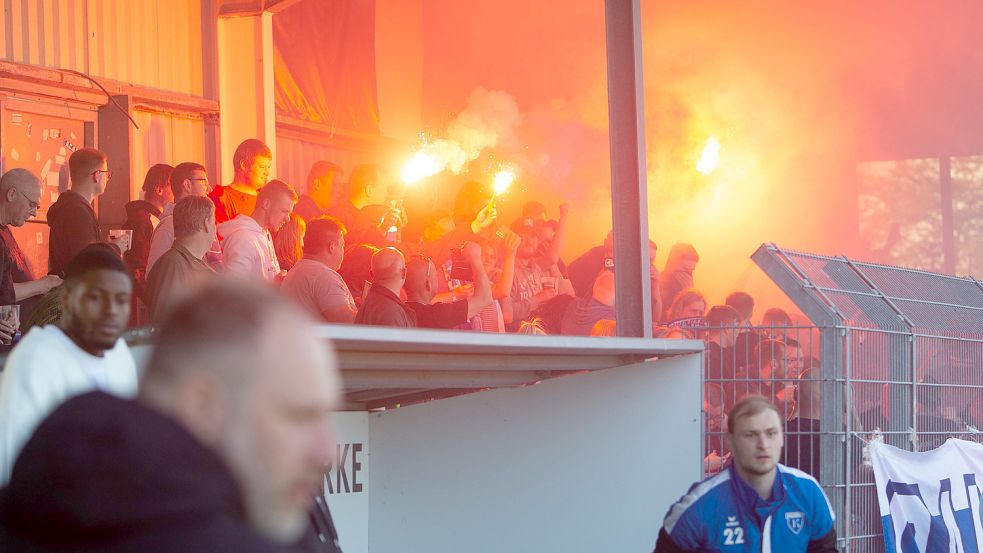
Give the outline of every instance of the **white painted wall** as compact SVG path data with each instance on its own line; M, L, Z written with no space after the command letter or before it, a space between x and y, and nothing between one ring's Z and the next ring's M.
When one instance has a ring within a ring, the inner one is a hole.
M273 160L277 160L273 86L272 13L266 12L259 15L220 18L218 22L218 41L221 160L222 167L221 174L222 181L213 184L228 184L233 178L233 155L237 147L244 139L259 138L272 150ZM270 167L270 180L276 178L276 163Z
M326 473L325 493L334 523L339 532L339 544L346 553L368 552L369 521L369 429L367 412L338 412L334 416L335 437L338 445L335 465Z
M652 550L666 510L700 475L700 359L699 354L547 380L533 386L494 390L369 415L374 483L369 498L369 552L442 552L632 552Z

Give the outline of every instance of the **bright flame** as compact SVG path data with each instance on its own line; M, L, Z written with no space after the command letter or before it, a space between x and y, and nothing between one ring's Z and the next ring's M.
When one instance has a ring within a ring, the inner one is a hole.
M436 156L423 152L419 152L406 162L402 171L402 179L407 184L413 184L423 179L438 173L444 168L444 164Z
M515 174L513 170L509 169L502 169L496 176L494 182L494 194L497 195L504 193L509 187L515 179Z
M717 167L719 160L720 143L715 137L711 136L703 151L700 159L696 166L697 171L705 175L709 175Z

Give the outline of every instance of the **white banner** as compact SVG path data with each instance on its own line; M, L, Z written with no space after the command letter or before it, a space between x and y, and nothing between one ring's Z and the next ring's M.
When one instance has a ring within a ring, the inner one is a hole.
M981 522L980 498L983 487L983 445L962 440L950 439L939 448L925 452L910 452L876 441L870 443L869 448L874 471L887 553L977 553L983 541L983 528Z

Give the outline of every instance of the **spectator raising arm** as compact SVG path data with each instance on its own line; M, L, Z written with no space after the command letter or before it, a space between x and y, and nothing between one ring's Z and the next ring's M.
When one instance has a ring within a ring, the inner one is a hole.
M508 297L511 291L514 279L516 255L521 239L518 235L504 228L500 232L504 233L503 238L505 246L504 254L501 272L498 279L494 282L492 289L492 294L494 299L502 299Z
M481 248L476 242L467 242L463 248L463 253L469 264L472 270L474 281L474 294L468 298L468 313L467 318L470 319L474 317L492 301L492 294L489 279L481 260Z

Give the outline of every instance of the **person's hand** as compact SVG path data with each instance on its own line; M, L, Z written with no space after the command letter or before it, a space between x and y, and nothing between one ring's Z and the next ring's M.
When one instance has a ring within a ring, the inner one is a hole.
M560 218L564 218L568 215L569 211L569 205L568 203L564 203L559 206L559 212Z
M0 341L5 344L11 344L14 335L17 329L13 321L4 320L0 320Z
M391 212L395 219L395 225L399 228L403 228L407 225L408 221L408 217L406 211L401 208L395 208L391 210Z
M505 229L507 232L504 234L503 239L507 252L512 254L516 253L519 248L521 244L521 237L517 234L511 230Z
M721 471L727 459L721 457L715 450L706 456L705 463L706 472L709 474L717 473Z
M476 234L488 227L497 219L497 209L492 205L487 205L480 210L471 224L472 231Z
M46 275L39 280L39 284L41 288L41 293L45 294L54 288L62 284L63 280L59 276L55 275Z
M463 298L473 296L474 292L474 286L471 282L467 284L463 284L456 286L453 290L453 295L456 297Z
M113 237L109 237L109 243L115 246L119 249L121 255L129 250L130 245L128 235L124 233Z
M396 209L389 209L383 217L380 222L379 228L386 230L393 227L400 228L400 220L399 211Z

